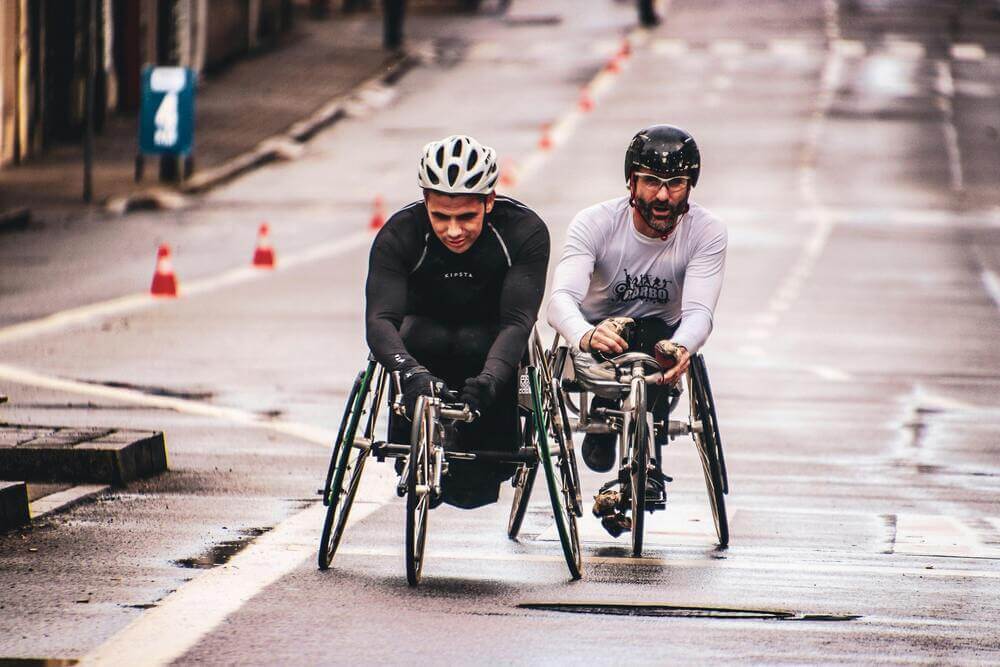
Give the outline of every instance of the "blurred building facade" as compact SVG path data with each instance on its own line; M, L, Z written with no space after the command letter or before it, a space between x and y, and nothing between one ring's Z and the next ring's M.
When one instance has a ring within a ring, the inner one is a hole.
M0 0L0 169L29 159L57 142L81 142L85 124L84 102L91 49L96 49L95 124L98 129L110 113L136 114L140 100L140 72L149 64L192 66L198 73L218 67L272 42L292 25L293 0ZM89 35L96 36L92 46Z

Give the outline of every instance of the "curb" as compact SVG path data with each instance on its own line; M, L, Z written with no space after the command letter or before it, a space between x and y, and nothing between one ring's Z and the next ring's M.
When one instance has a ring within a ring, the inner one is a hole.
M332 99L306 119L296 122L285 132L261 141L256 147L217 166L198 172L175 190L161 186L137 191L127 195L108 198L104 210L121 216L133 210L158 209L176 210L187 205L186 194L200 194L271 162L296 159L304 153L303 144L324 129L347 117L356 116L384 107L396 95L389 89L425 58L413 52L405 52L389 59L383 72L367 79L345 93Z
M24 482L12 482L0 481L0 531L4 531L29 524L31 519L29 509L27 487Z
M61 482L103 484L122 486L135 479L156 475L169 469L163 432L116 429L85 429L0 423L0 467L6 477L31 482Z
M0 233L8 231L20 231L25 229L29 225L31 218L31 212L29 208L23 207L9 209L4 211L0 211Z

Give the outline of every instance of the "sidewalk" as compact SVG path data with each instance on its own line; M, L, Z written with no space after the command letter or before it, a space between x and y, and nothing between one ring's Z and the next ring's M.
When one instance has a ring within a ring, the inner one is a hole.
M196 97L195 174L186 185L187 190L202 190L255 164L275 157L275 149L260 149L248 156L262 141L288 131L299 122L312 117L312 126L335 120L340 114L334 109L322 110L331 100L347 94L366 81L381 76L391 78L409 67L410 57L390 54L381 49L381 34L379 18L368 15L347 17L335 14L325 21L312 21L302 14L276 47L245 58L217 73L204 76ZM111 115L95 141L94 206L88 207L82 201L83 157L82 144L53 146L46 153L21 166L0 169L0 226L22 224L26 213L34 220L61 222L88 212L100 212L109 201L121 207L125 196L163 187L158 181L158 158L148 157L143 182L133 182L137 137L137 115ZM297 126L296 139L303 140L319 127Z

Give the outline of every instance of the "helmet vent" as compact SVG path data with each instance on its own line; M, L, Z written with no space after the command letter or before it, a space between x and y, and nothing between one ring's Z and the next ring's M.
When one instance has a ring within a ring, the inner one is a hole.
M459 169L458 165L451 164L448 168L448 183L453 186L457 181L460 169Z
M464 186L469 189L473 189L478 184L481 179L482 178L478 175L471 177L465 181Z
M453 146L452 151L452 157L460 157L463 149L463 142L459 141L456 141Z
M445 158L444 146L441 146L436 153L436 161L439 168L444 166L444 156Z
M470 153L469 158L467 162L466 169L471 170L475 166L478 161L479 155L477 151L473 150Z

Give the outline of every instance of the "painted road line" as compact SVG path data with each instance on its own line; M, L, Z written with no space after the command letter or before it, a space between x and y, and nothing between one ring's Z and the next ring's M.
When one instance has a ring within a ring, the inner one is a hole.
M981 280L985 289L999 310L1000 308L1000 277L993 271L985 268L980 274Z
M682 56L688 53L689 50L688 45L685 41L676 39L657 39L652 42L651 49L654 54L675 57Z
M964 178L957 130L955 125L952 101L955 91L954 80L950 61L939 60L935 62L936 73L935 86L938 96L936 101L938 107L942 113L942 126L948 158L951 181L951 189L955 192L961 192L964 188Z
M127 312L136 312L159 304L175 302L161 300L144 293L129 295L63 311L41 318L13 325L0 329L0 344L7 343L69 328L89 324L99 319ZM360 232L332 242L315 245L306 250L284 256L274 271L262 271L247 267L238 268L211 277L186 282L182 288L182 296L200 294L264 278L274 273L288 270L298 265L323 259L351 251L372 241L370 233Z
M833 51L842 57L847 58L860 58L865 56L866 52L866 48L863 42L855 40L838 40L832 44Z
M956 60L967 61L979 61L985 59L986 53L984 49L980 44L970 43L956 43L951 46L950 53L952 58Z
M918 59L923 58L926 54L926 48L920 43L911 41L891 40L886 45L886 50L893 56L908 59Z
M80 485L37 499L29 504L30 517L35 520L70 507L76 504L102 494L111 488L107 485Z
M304 564L316 554L318 535L326 509L322 504L317 503L283 521L271 531L261 536L227 563L204 573L187 583L158 603L156 607L145 612L106 642L83 657L78 664L82 666L113 665L166 665L180 657L233 613L268 586ZM362 520L380 507L382 502L355 504L347 526Z
M892 553L910 555L1000 558L1000 549L984 545L975 532L955 517L938 515L898 514L896 518L896 535Z
M729 571L769 572L798 574L837 575L860 577L881 576L891 577L958 578L1000 580L1000 570L969 570L957 568L933 568L905 566L881 566L844 562L814 562L788 559L779 554L772 560L751 557L741 558L739 553L730 546L725 560L710 558L699 559L646 556L638 558L627 556L592 556L584 554L583 563L585 568L594 565L652 567L675 569L712 569L722 573ZM430 562L436 560L553 563L565 568L565 557L552 548L550 553L515 553L439 550L429 545L425 551L425 561ZM338 556L386 557L400 558L402 548L373 548L343 547L338 550ZM693 544L693 548L703 548L703 545ZM619 541L623 550L628 546ZM425 569L424 578L430 578Z
M727 39L716 39L710 45L709 50L713 55L723 57L735 57L743 55L746 51L746 46L742 41Z
M302 423L270 419L248 411L180 398L150 395L139 391L93 384L44 375L36 372L0 363L0 379L24 385L155 408L164 409L190 415L219 419L243 425L293 436L322 445L331 446L336 436L334 431Z
M799 58L803 58L808 55L809 47L807 43L803 40L791 39L771 39L768 45L768 50L773 54L777 56Z

